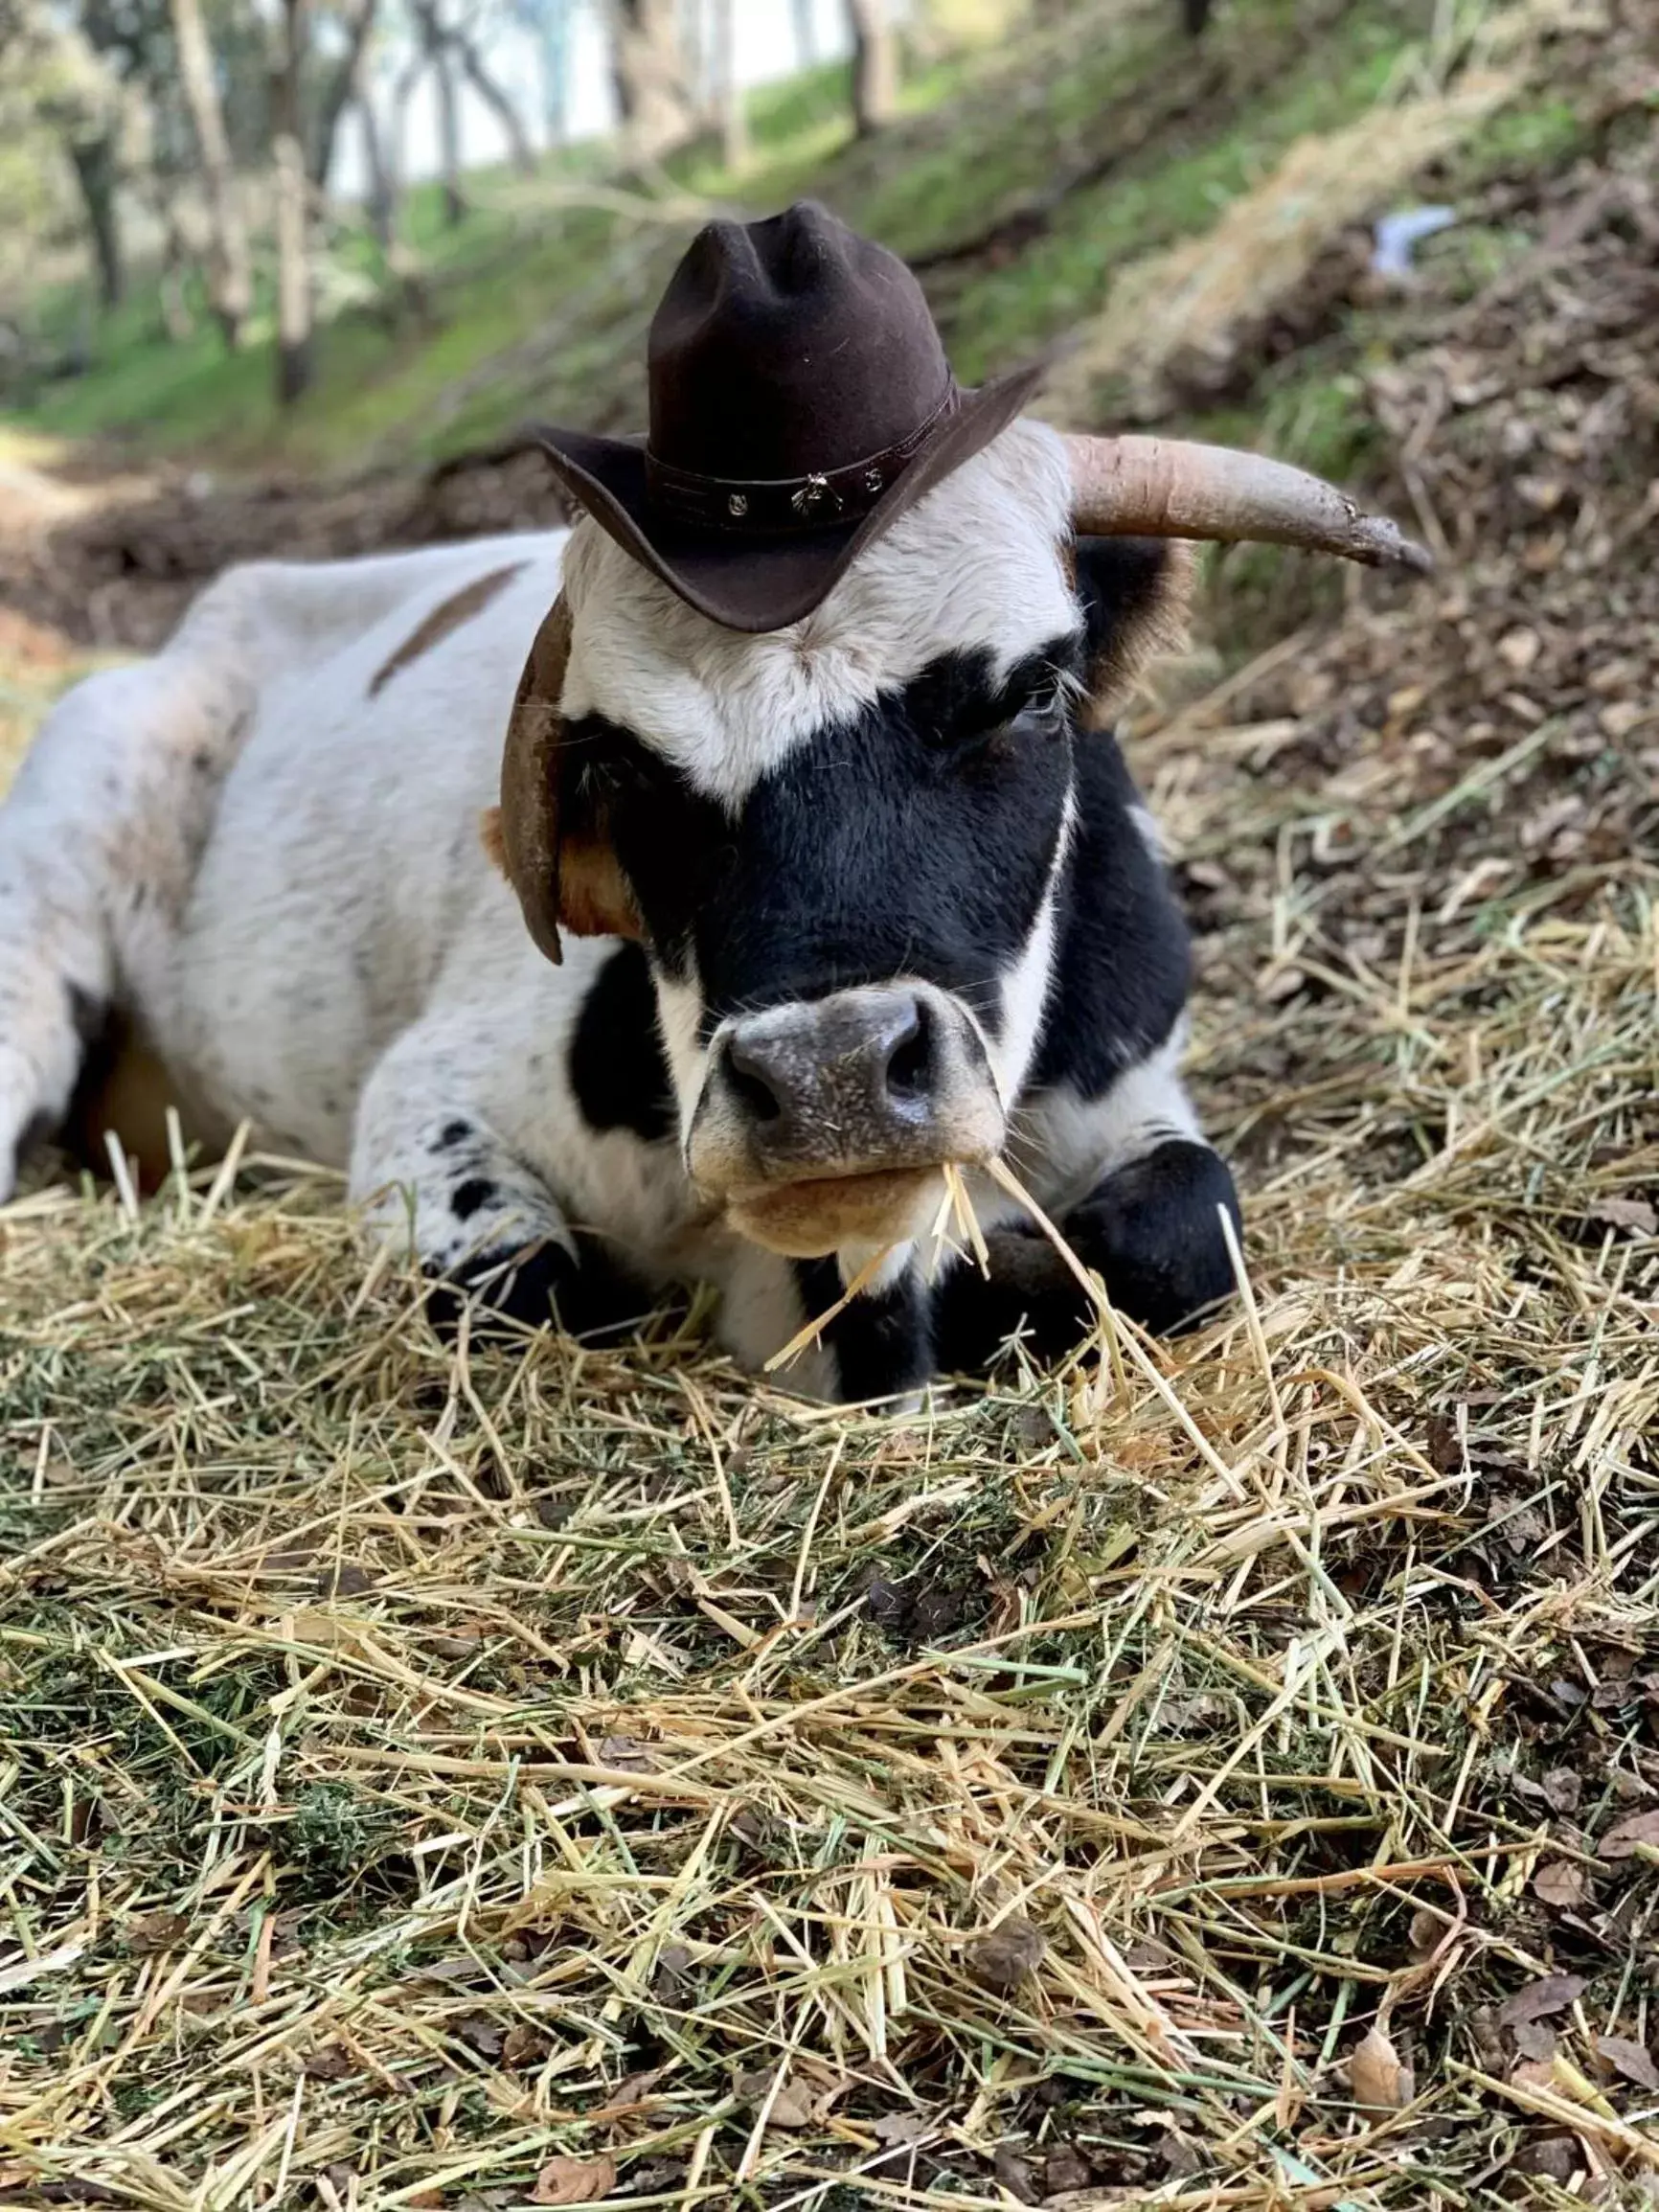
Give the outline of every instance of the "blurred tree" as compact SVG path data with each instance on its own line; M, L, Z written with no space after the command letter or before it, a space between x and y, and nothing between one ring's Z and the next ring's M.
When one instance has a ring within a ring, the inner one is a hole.
M206 283L212 309L228 349L239 346L253 303L251 259L213 55L198 0L171 0L179 84L192 120L209 221Z
M511 0L511 17L535 39L540 57L543 124L549 145L560 146L567 137L569 125L571 35L574 0Z
M846 0L852 41L852 105L858 135L870 136L891 121L897 109L898 89L898 63L897 42L886 0Z
M441 176L445 224L451 228L459 224L466 211L463 187L459 106L454 72L437 0L411 0L411 9L420 34L421 58L433 75L438 113ZM404 105L418 80L419 71L405 77Z
M274 36L271 76L271 150L277 255L277 398L284 407L295 403L314 379L308 189L304 145L302 78L307 34L307 0L281 0L280 18Z
M375 103L373 85L366 65L361 72L356 92L356 105L367 177L366 209L375 237L383 253L389 253L395 234L399 192L397 171Z
M307 172L313 188L320 194L326 191L341 122L357 92L362 67L376 17L378 0L344 0L333 11L333 22L340 37L340 50L321 74L313 98L307 154Z
M817 60L817 44L814 12L814 0L791 0L791 6L797 66L803 70L812 67Z
M464 15L446 26L446 37L458 57L465 77L498 120L508 142L510 160L520 174L534 173L536 154L517 108L487 67Z
M433 74L438 107L441 169L446 223L452 225L460 221L466 206L462 183L463 166L457 70L496 116L508 142L510 158L520 174L534 173L536 152L517 108L488 67L465 13L446 17L442 0L409 0L419 35L420 63ZM398 108L401 114L420 71L417 70L399 85Z
M722 159L727 171L739 172L747 167L750 155L747 111L736 66L735 0L713 0L709 48L713 101L719 126Z
M1182 0L1182 17L1184 29L1189 36L1196 38L1203 34L1210 17L1212 0Z
M695 125L694 103L685 62L675 0L610 0L613 77L629 156L639 161L654 162L691 136Z
M125 272L117 193L122 171L122 142L131 121L132 100L116 58L100 51L84 30L40 0L0 0L0 50L13 84L22 89L31 108L60 145L78 192L101 303L105 308L118 305L125 293Z

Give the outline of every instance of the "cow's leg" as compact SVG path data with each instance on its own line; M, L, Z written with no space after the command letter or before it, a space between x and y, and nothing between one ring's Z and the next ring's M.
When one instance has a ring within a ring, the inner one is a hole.
M1179 1024L1170 1037L1092 1100L1063 1086L1032 1104L1025 1116L1029 1149L1041 1164L1037 1186L1058 1192L1049 1202L1067 1243L1085 1266L1100 1275L1116 1309L1155 1334L1177 1334L1231 1293L1235 1283L1220 1210L1239 1227L1239 1205L1231 1172L1203 1136L1178 1071L1185 1033ZM989 1232L989 1280L970 1264L958 1264L936 1288L935 1318L942 1366L958 1372L983 1368L1017 1332L1040 1357L1054 1358L1077 1345L1094 1322L1092 1304L1045 1234L1024 1216Z
M830 1319L820 1340L833 1370L828 1394L845 1402L883 1400L912 1401L932 1378L935 1362L930 1290L923 1281L913 1249L905 1246L887 1269ZM793 1263L800 1295L808 1315L829 1311L843 1294L842 1269L832 1258Z
M377 1062L358 1102L352 1153L349 1193L378 1236L420 1266L436 1286L427 1309L441 1325L453 1323L464 1301L534 1326L553 1319L574 1336L614 1335L653 1311L654 1293L630 1275L602 1239L572 1226L547 1180L518 1155L493 1121L482 1092L491 1071L474 1038L440 1016L404 1031Z
M1114 1308L1155 1334L1175 1334L1193 1325L1234 1289L1234 1274L1220 1218L1223 1207L1238 1229L1240 1217L1232 1174L1218 1154L1203 1141L1172 1137L1103 1176L1081 1202L1065 1213L1057 1226L1079 1261L1101 1277ZM990 1279L969 1264L958 1265L936 1291L935 1320L943 1366L959 1372L984 1368L1013 1334L1020 1334L1037 1357L1057 1358L1082 1339L1095 1319L1093 1306L1044 1233L1023 1220L989 1232Z
M88 1042L102 1032L118 998L142 1026L157 1029L164 1020L179 924L222 776L245 728L245 685L203 656L178 654L89 677L49 715L0 811L0 1200L10 1195L26 1144L63 1123Z

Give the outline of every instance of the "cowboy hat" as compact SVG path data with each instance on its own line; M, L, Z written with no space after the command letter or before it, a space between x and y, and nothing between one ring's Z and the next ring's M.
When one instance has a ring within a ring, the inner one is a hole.
M1033 365L972 391L957 386L919 281L895 254L855 234L821 206L807 200L758 223L714 222L696 236L675 271L650 326L648 353L649 431L644 442L538 425L532 430L568 492L606 532L693 606L730 628L753 632L781 629L816 608L857 555L932 488L993 439L1019 412L1042 372Z

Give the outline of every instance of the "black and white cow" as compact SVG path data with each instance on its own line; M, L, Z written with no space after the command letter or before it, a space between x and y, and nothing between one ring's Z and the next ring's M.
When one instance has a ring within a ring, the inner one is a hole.
M210 587L153 661L90 677L54 710L0 814L0 1199L30 1138L71 1113L90 1038L114 1016L159 1060L191 1134L218 1145L244 1120L263 1146L341 1166L371 1224L457 1294L580 1334L625 1326L672 1284L702 1278L719 1288L719 1337L746 1364L762 1363L882 1254L880 1266L787 1377L804 1391L852 1399L913 1392L938 1369L983 1363L1023 1323L1043 1351L1076 1341L1087 1303L1028 1220L976 1167L1003 1152L1125 1312L1162 1332L1227 1294L1232 1280L1219 1209L1237 1210L1230 1174L1200 1132L1179 1076L1189 947L1148 820L1105 721L1151 648L1180 625L1192 557L1163 537L1087 535L1129 517L1185 536L1279 536L1372 559L1398 548L1323 486L1233 456L1190 513L1191 467L1145 440L1085 446L1021 420L930 492L862 555L815 613L772 635L725 630L693 610L585 519L568 531L327 566L248 565ZM944 1162L962 1162L995 1259L989 1279L934 1240Z

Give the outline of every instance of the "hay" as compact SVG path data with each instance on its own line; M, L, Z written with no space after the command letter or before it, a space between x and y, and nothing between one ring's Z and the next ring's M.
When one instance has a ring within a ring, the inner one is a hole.
M1421 500L1483 551L1416 595L1367 582L1345 621L1139 733L1137 764L1176 844L1200 942L1198 1086L1246 1187L1248 1297L1202 1337L939 1399L913 1424L807 1409L710 1357L693 1322L666 1319L637 1353L583 1354L544 1337L446 1352L418 1316L416 1288L364 1266L328 1176L248 1158L234 1176L183 1175L148 1207L45 1186L0 1225L0 2201L157 2207L502 2205L541 2201L813 2207L1145 2203L1238 2208L1649 2202L1659 2162L1652 1970L1659 1834L1659 894L1650 711L1659 684L1653 572L1630 559L1653 448L1654 322L1629 239L1652 212L1650 171L1611 163L1540 192L1525 217L1560 244L1472 302L1426 300L1377 399ZM1514 489L1514 423L1564 486L1552 502Z

